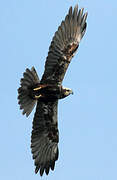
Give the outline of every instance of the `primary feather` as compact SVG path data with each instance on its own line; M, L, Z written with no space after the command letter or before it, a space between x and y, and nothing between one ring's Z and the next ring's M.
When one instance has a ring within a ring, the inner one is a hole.
M40 168L40 175L42 175L45 169L46 175L47 173L48 175L50 167L53 171L55 162L58 158L58 144L59 138L58 131L57 112L58 100L57 100L53 102L48 102L38 101L36 111L33 122L33 127L31 139L31 146L33 155L33 159L35 159L35 164L36 168L35 172L37 173Z
M87 14L86 12L83 16L83 9L82 9L78 11L78 6L76 5L73 11L71 6L69 10L69 11L64 20L59 27L54 36L51 43L45 65L45 70L41 80L42 85L44 83L61 84L67 69L71 60L75 53L78 48L80 41L82 38L86 30L86 22Z

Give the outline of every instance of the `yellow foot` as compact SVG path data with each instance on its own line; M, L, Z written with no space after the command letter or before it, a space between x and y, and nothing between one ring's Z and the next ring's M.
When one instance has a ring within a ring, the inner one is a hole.
M41 95L36 96L35 94L35 98L38 99L41 97L43 96Z
M38 87L36 88L32 89L35 91L36 91L42 88L43 87Z

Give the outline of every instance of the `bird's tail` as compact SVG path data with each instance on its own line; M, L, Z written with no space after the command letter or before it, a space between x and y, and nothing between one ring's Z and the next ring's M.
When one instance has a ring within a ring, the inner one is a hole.
M19 87L18 92L18 104L20 105L20 109L24 110L23 111L22 113L23 115L26 114L27 118L32 111L35 105L37 100L31 97L30 92L32 88L30 87L33 87L38 84L40 83L40 81L36 71L34 67L32 67L30 71L28 68L27 68L25 72L23 74L23 78L21 78L20 83L21 86Z

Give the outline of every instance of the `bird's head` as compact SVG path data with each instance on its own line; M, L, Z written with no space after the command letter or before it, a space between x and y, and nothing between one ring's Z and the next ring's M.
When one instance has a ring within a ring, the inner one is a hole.
M61 99L66 97L70 95L70 94L74 94L73 93L72 89L64 87L62 87L61 95Z

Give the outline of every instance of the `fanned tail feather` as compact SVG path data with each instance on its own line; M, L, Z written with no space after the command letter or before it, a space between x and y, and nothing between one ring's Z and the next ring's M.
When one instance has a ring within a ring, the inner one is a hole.
M22 114L24 115L25 113L27 117L29 116L33 109L36 103L36 99L33 99L30 94L31 87L36 86L34 85L39 84L40 81L36 71L34 67L32 67L30 71L28 68L27 68L25 72L23 74L23 78L21 78L20 83L21 86L19 87L18 92L18 104L20 105L20 109L24 110L23 111Z

